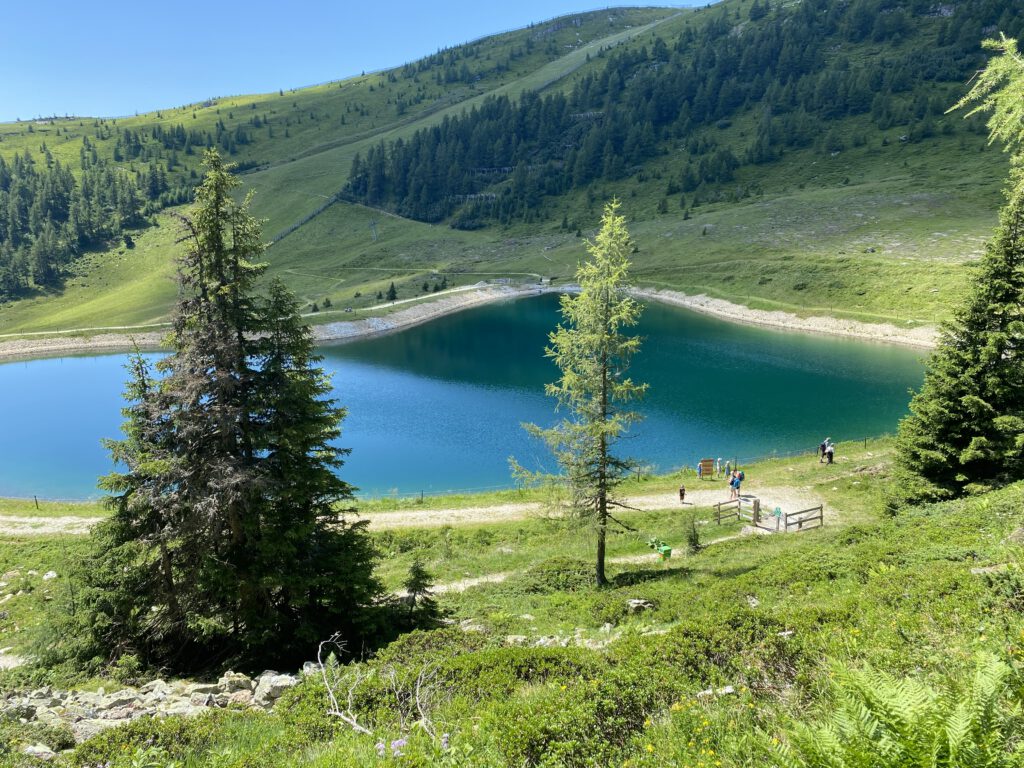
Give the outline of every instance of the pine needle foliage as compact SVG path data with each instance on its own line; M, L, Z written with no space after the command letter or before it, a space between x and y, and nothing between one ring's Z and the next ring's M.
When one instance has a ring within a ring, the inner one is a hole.
M334 446L346 411L329 398L331 384L318 366L310 330L302 323L296 298L278 281L271 282L267 297L256 294L256 280L264 272L260 223L248 213L248 198L239 205L230 193L239 184L217 154L211 150L192 216L184 219L186 252L179 265L179 297L169 340L173 353L158 363L159 379L139 354L130 363L124 440L107 443L113 457L126 467L101 479L114 514L97 530L95 562L90 570L91 630L98 645L111 655L132 651L148 663L186 669L229 657L266 661L308 658L317 641L340 630L357 638L360 613L380 590L371 573L375 556L362 522L348 523L342 514L353 498L353 488L336 475L346 451Z
M761 734L771 764L780 768L1008 768L1024 764L1024 721L1019 693L1013 671L1007 664L993 656L980 657L973 678L963 691L951 686L938 691L919 681L894 677L873 669L855 671L841 666L835 674L836 704L833 713L821 724L795 723L778 736Z
M1024 125L1019 117L1024 98L1024 64L1013 41L1004 37L1001 41L988 40L984 45L1004 52L993 58L970 92L956 107L978 102L970 114L983 110L992 112L989 122L992 138L1004 140L1011 153L1011 173L997 231L973 277L967 298L942 328L939 343L931 356L922 389L913 396L909 415L900 424L898 436L899 482L889 501L889 510L894 513L902 503L942 499L983 491L1024 478L1024 156Z
M605 569L606 541L609 525L615 522L610 510L622 504L615 497L615 489L635 466L635 462L612 453L614 446L624 431L641 417L623 406L643 395L647 387L626 376L631 359L640 347L640 337L624 335L623 330L636 325L643 307L626 293L632 243L617 200L606 205L599 234L587 247L591 259L580 264L575 275L580 288L578 295L564 294L560 297L563 322L551 333L545 353L558 367L561 373L559 380L546 386L546 390L569 415L549 430L526 424L527 430L545 440L555 457L570 488L570 506L576 517L594 527L597 545L595 579L598 586L607 584Z

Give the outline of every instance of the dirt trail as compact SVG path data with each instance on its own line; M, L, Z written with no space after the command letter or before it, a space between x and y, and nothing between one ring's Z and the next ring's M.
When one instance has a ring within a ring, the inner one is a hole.
M433 594L454 593L461 592L481 584L500 583L506 580L516 572L507 571L477 576L435 585L432 589ZM652 552L642 554L610 557L605 561L609 564L636 564L661 562L661 556L657 553ZM701 546L709 546L738 538L742 536L766 533L763 529L758 530L745 526L742 532L707 541Z
M506 522L521 520L542 513L541 503L521 503L451 509L421 510L376 513L366 516L370 521L370 528L374 530L433 527ZM809 508L821 503L820 497L812 491L786 486L761 488L753 487L744 489L744 494L752 494L760 497L762 509L770 510L777 506L788 512ZM671 491L628 498L626 502L629 506L642 510L672 509L680 507L677 495ZM696 506L707 508L718 502L728 500L728 491L723 483L711 488L700 488L687 491L686 500Z
M511 522L530 518L543 512L541 503L520 503L447 509L431 509L373 513L362 516L369 521L371 530L386 530ZM0 535L47 535L60 534L77 535L87 533L90 528L104 518L83 516L43 517L0 515ZM744 490L745 494L752 494L760 497L762 509L771 510L777 505L786 511L795 511L818 505L822 500L812 491L785 486L760 488L755 486ZM676 493L666 492L629 498L625 501L629 506L642 510L672 509L680 506ZM728 500L728 493L723 484L710 488L701 488L688 491L685 499L698 507L709 507L718 502ZM621 513L628 516L628 509Z

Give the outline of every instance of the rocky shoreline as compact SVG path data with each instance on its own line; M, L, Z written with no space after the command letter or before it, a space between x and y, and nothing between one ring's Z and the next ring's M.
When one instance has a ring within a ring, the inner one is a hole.
M693 295L664 289L636 288L632 294L638 298L682 307L728 321L792 331L821 334L883 342L925 349L934 348L938 330L934 326L903 328L890 324L869 323L826 316L801 317L791 312L759 310L701 294ZM406 329L452 313L489 303L552 292L571 291L573 286L536 285L527 287L481 284L453 289L432 300L413 299L387 306L394 311L382 316L331 322L313 326L313 334L317 343L336 343L373 337ZM94 335L37 335L0 342L0 360L125 351L137 347L148 350L160 349L165 332L148 331L139 333L101 333ZM410 306L399 308L404 302Z

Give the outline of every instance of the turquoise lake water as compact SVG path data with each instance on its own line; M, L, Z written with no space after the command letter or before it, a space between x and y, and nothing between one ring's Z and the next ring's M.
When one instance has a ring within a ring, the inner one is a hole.
M555 421L554 402L543 394L543 385L557 377L557 370L543 355L547 334L558 323L557 297L550 295L468 310L392 335L322 349L325 368L332 373L337 399L348 408L341 444L353 450L341 473L365 495L432 493L511 486L507 458L513 454L524 465L538 467L549 461L545 447L521 430L524 421L547 425ZM909 388L920 386L923 376L922 352L894 346L782 332L722 322L679 309L649 304L637 331L645 340L632 368L633 378L650 384L649 394L637 408L646 416L622 442L622 451L664 472L709 456L748 458L812 449L827 435L838 441L893 432L907 407ZM119 437L125 355L99 355L0 363L0 496L81 499L99 496L95 479L112 468L99 438Z

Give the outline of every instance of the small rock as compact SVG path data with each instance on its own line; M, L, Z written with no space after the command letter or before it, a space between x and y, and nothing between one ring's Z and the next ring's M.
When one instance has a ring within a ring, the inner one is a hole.
M219 692L230 693L240 690L252 691L252 680L246 675L228 670L219 680L217 686Z
M601 628L601 632L608 634L612 632L614 628L612 624L606 621Z
M524 635L508 635L505 639L505 644L511 646L525 646L528 642L528 637Z
M1008 568L1007 564L997 564L988 566L974 567L970 569L971 574L975 575L979 575L1004 571Z
M792 637L796 632L792 630L786 630L784 631L777 632L777 636L784 638Z
M254 703L260 706L269 706L288 689L298 684L298 680L295 676L284 674L275 674L267 676L261 675L254 694Z
M1024 543L1024 527L1020 527L1015 530L1007 537L1007 541L1013 543L1020 544Z
M253 692L250 690L239 690L228 695L228 704L250 705L253 701Z
M208 683L191 683L185 686L184 693L189 696L196 693L205 694L215 694L221 692L221 689L218 684Z
M532 614L526 613L520 615L520 618L527 621L533 621L536 619L535 618Z
M164 680L157 678L143 685L139 690L141 694L151 694L158 693L165 696L170 693L170 687Z
M94 736L102 731L120 724L115 720L89 719L81 719L70 724L70 727L76 741L80 743Z
M735 693L735 688L731 685L727 685L717 691L718 695L731 695Z
M58 574L52 570L45 573L42 577L44 581L48 581L57 578Z
M751 608L756 608L761 604L757 597L752 595L747 595L746 597L748 604Z
M210 693L205 693L195 692L190 695L189 700L189 704L194 707L209 707L214 699L214 694Z
M131 689L125 689L106 696L97 706L99 709L110 709L134 705L138 700L139 694L135 691Z
M644 599L633 598L626 601L627 612L632 615L638 614L645 611L652 610L655 608L654 602Z
M36 570L28 570L27 573L28 576L36 576L40 573Z
M54 759L57 755L54 751L44 744L35 744L24 747L22 751L24 755L40 760L46 761Z
M515 550L512 547L502 546L497 548L498 553L508 555L513 554Z

